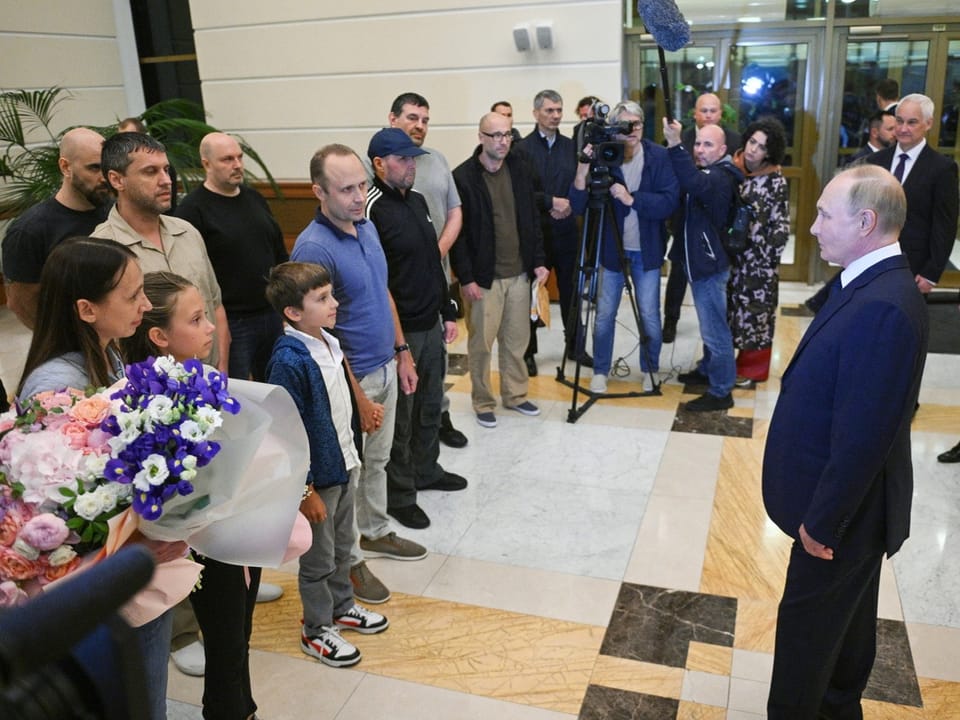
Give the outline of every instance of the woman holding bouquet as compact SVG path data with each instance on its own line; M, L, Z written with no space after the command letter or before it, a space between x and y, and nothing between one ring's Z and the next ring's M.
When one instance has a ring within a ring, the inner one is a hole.
M133 253L126 247L112 240L78 237L66 240L55 248L45 264L41 277L36 324L17 395L22 402L43 391L57 391L68 387L82 390L90 386L108 386L125 375L117 340L133 335L151 305L143 290L143 274ZM167 658L169 653L171 615L169 611L135 629L144 658L146 702L152 720L162 720L166 714ZM160 542L134 537L152 551L158 564L183 557L188 548L181 542Z
M222 562L199 554L196 559L204 565L201 586L190 594L190 599L203 635L205 663L204 686L202 701L204 719L243 720L254 717L257 706L252 696L249 667L249 641L261 570ZM203 299L198 289L183 277L169 272L151 272L144 277L144 290L152 305L135 334L123 342L124 355L131 361L140 361L152 356L172 355L176 361L207 357L212 346L215 328L206 315Z

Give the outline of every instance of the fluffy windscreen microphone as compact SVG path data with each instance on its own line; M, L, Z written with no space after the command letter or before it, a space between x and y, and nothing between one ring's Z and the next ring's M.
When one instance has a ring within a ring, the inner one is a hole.
M646 28L653 36L658 45L669 51L677 51L689 43L691 37L689 26L676 4L673 0L638 0L637 10Z

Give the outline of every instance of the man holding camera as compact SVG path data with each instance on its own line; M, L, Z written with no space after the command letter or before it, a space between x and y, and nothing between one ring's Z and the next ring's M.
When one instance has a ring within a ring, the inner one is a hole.
M653 391L662 346L659 308L660 272L666 248L665 220L675 211L678 200L678 184L666 150L643 137L644 113L637 103L630 101L618 104L610 115L610 123L622 125L615 138L624 144L623 166L612 168L606 181L610 183L608 194L614 199L613 212L622 242L623 257L634 286L645 339L640 348L640 366L644 391ZM601 267L594 340L594 371L590 387L592 392L603 393L607 391L607 376L611 368L615 326L624 286L624 266L617 240L608 223L604 228L599 250ZM583 214L588 200L587 186L591 163L581 162L578 167L571 199L576 213ZM584 148L584 155L593 156L594 147Z
M679 374L678 379L686 384L709 386L707 392L686 404L686 410L693 412L724 410L733 407L732 390L736 375L733 343L726 312L727 286L730 264L721 240L738 185L743 179L743 174L729 160L723 129L716 125L707 125L698 129L693 152L697 165L681 142L681 124L675 120L669 122L664 117L664 133L668 146L668 153L682 193L680 223L674 228L675 242L680 242L684 268L692 290L703 343L703 357L692 372Z

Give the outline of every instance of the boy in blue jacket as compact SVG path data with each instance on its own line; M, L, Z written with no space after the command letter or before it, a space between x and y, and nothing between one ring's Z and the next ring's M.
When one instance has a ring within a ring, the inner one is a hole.
M286 262L272 269L265 292L268 300L286 321L285 334L276 341L267 370L268 382L285 387L297 406L309 439L311 461L299 510L310 522L314 536L311 548L299 558L299 587L304 615L301 639L302 651L333 667L348 667L360 662L361 652L339 634L343 628L370 635L388 629L388 619L355 603L350 576L350 551L355 541L354 494L360 468L361 435L345 359L337 339L326 330L334 328L338 304L332 293L331 274L322 266L309 263ZM373 411L383 417L381 405Z

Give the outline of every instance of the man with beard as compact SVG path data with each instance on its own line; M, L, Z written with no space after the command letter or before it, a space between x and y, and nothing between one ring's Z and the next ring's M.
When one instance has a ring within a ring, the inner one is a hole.
M116 134L104 143L101 156L101 171L118 197L105 222L93 229L92 236L114 240L130 248L136 255L144 273L155 271L171 271L184 277L196 286L203 298L207 316L216 327L216 340L209 358L202 359L226 373L230 339L226 316L221 300L221 291L200 234L188 221L162 214L170 207L172 188L165 146L149 136L130 132Z
M101 172L101 147L105 139L95 131L81 127L68 131L61 140L58 164L63 177L61 187L54 196L24 212L10 225L2 245L2 265L6 283L7 305L24 325L32 329L34 324L41 271L50 252L65 238L88 234L107 217L111 195L109 188Z
M895 140L896 125L895 114L884 110L878 110L869 117L869 130L868 140L860 150L849 158L848 164L852 164L894 144Z

